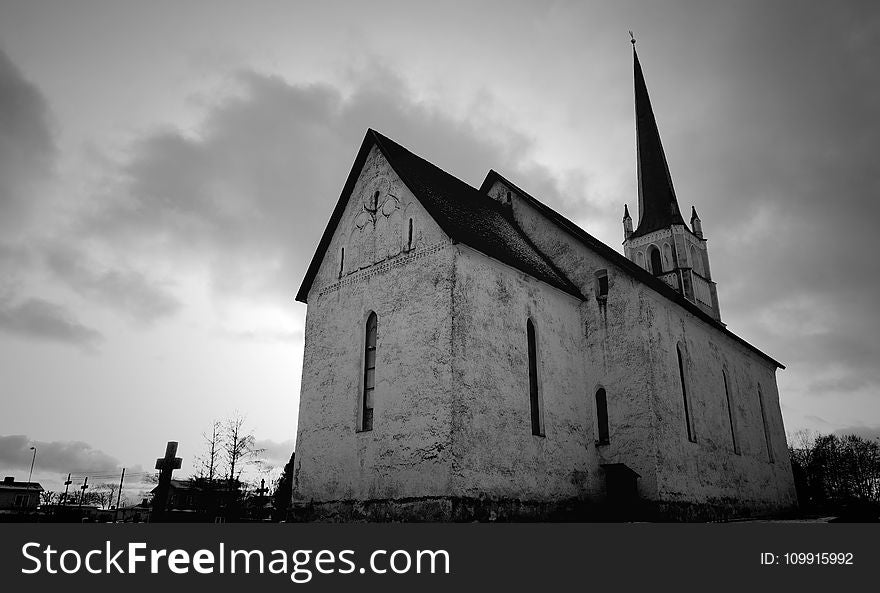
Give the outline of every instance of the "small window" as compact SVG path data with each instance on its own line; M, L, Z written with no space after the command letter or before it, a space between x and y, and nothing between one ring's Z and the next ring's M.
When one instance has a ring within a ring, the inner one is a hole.
M377 317L375 313L371 311L366 324L363 392L362 399L362 410L361 431L369 431L373 429L376 355L377 331Z
M408 230L407 249L408 251L412 249L413 245L413 220L411 217L408 221Z
M380 194L380 191L376 191L373 196L372 203L372 209L374 212L378 210L378 202Z
M603 301L606 300L609 290L609 286L607 270L603 269L595 272L595 277L596 281L595 286L596 296L597 300Z
M688 441L696 442L696 437L693 428L691 413L689 407L688 392L686 376L686 366L682 351L680 343L677 347L678 360L681 388Z
M769 462L774 464L775 460L773 452L769 426L766 414L763 393L760 384L758 386L758 397L764 432Z
M535 329L530 318L527 322L527 336L528 348L529 382L530 408L532 434L538 436L544 436L543 424L541 416L541 411L537 370L537 349Z
M607 400L605 388L599 388L595 394L596 411L597 415L598 435L597 445L606 445L610 443L609 434L609 429L607 407Z

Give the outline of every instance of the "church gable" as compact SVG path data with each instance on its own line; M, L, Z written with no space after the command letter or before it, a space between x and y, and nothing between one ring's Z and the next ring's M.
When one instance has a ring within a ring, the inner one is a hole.
M400 200L388 200L392 179L398 181L393 190L400 192L403 187L450 240L462 242L493 258L577 297L582 297L580 291L534 245L503 207L484 194L373 130L368 130L343 191L297 295L297 300L305 303L323 261L335 259L344 272L354 269L354 261L345 264L341 251L335 256L330 243L339 232L347 232L356 252L358 270L364 262L378 263L396 249L397 239L383 229L394 227L397 219L391 220L400 208ZM354 228L340 230L340 221L349 204L357 200ZM380 156L387 166L382 173L369 173L366 167ZM377 246L369 237L371 231L377 231L382 243ZM405 221L407 237L409 232L409 223ZM356 185L362 181L370 186ZM404 208L401 217L408 216Z
M391 166L377 145L367 147L365 158L356 160L361 168L352 170L353 183L345 185L350 191L343 195L324 235L330 234L326 247L315 254L318 266L309 284L322 289L339 282L355 280L358 273L381 263L395 260L429 245L448 243L449 239L419 203ZM297 299L308 296L305 281Z

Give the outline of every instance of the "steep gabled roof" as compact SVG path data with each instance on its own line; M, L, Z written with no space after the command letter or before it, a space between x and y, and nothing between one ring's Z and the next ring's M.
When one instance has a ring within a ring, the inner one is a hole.
M366 134L339 199L310 264L296 298L300 302L307 302L308 294L359 175L373 144L377 146L395 172L445 233L453 240L463 243L491 257L579 298L584 298L577 287L560 272L549 259L537 249L501 205L490 197L370 128Z
M552 222L592 250L658 293L673 301L688 311L778 367L784 369L783 365L729 330L722 324L706 313L667 284L621 254L588 233L576 224L524 191L494 170L490 170L480 188L480 192L487 193L495 182L499 181L510 187L527 202Z

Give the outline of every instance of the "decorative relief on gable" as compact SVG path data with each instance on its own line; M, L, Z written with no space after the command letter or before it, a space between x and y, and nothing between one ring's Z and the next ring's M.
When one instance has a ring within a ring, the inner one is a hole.
M380 274L405 264L428 256L441 251L452 243L448 240L444 240L409 252L393 259L382 262L351 274L346 277L323 288L319 291L318 296L320 297L330 293L338 291L342 287L361 282Z

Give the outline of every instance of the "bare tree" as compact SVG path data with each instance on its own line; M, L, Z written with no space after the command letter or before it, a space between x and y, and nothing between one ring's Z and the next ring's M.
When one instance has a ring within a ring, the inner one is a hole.
M225 424L224 453L230 481L238 480L245 466L255 461L257 456L264 451L255 447L255 438L252 432L245 428L245 417L237 412L227 419Z
M40 500L42 505L51 505L55 503L59 498L59 494L53 491L44 491L40 493Z
M215 419L212 423L211 432L202 434L204 440L207 448L206 455L197 458L198 464L199 478L205 478L209 484L212 484L220 470L222 458L225 449L224 442L224 424L220 419Z

